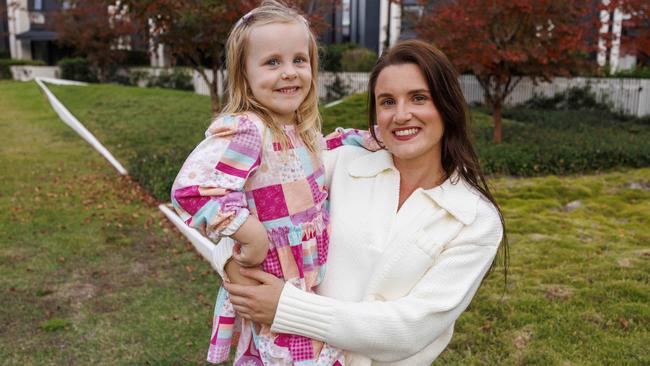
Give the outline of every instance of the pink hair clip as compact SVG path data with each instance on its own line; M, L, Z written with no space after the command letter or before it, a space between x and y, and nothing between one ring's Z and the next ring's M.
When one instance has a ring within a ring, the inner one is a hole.
M254 16L253 11L251 11L246 14L239 20L239 24L242 25L247 25L253 20Z

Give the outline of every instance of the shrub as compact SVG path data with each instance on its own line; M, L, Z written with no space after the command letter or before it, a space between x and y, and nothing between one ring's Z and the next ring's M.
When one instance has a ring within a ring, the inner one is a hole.
M650 66L645 66L643 67L637 67L633 69L620 71L614 74L613 76L619 78L642 78L646 79L650 78Z
M597 100L596 96L589 87L581 88L574 87L550 97L536 95L522 105L526 108L549 110L596 110L609 111L610 107L606 102Z
M322 53L321 62L322 66L325 71L339 72L342 71L341 59L343 54L345 50L353 49L357 47L355 44L347 43L341 44L329 44L322 48Z
M568 174L589 172L622 167L643 167L650 166L650 144L645 143L650 137L650 127L645 120L596 109L550 110L519 107L504 110L504 117L511 120L504 122L503 143L496 145L491 142L491 125L475 126L473 129L477 143L477 150L485 170L489 173L493 173L523 176L531 176L551 174Z
M161 72L158 76L151 76L148 82L147 87L157 87L174 89L183 90L194 90L194 87L191 74L184 69L174 68L172 72L165 71Z
M473 109L471 126L478 155L487 173L523 176L535 176L553 174L570 174L590 172L623 167L650 167L650 146L647 142L650 138L650 117L640 118L619 115L606 110L594 109L568 109L564 110L536 109L520 106L504 110L503 140L501 144L494 144L492 140L492 122L490 117L484 114L485 110ZM343 103L322 110L324 132L328 134L335 126L366 128L366 94L358 94L346 99ZM576 103L574 97L571 103Z
M149 77L149 73L145 70L137 69L132 69L122 67L118 68L114 68L109 71L108 78L108 82L122 85L131 86L140 86L140 81L147 81L148 84Z
M0 59L0 79L13 79L10 68L12 66L32 65L30 66L43 66L46 64L40 60L27 60L5 59Z
M65 58L61 59L58 63L61 73L61 78L70 80L74 80L86 82L97 82L98 78L96 74L93 70L88 60L84 58L76 57L78 58Z
M377 60L377 55L372 51L366 48L357 48L355 49L348 49L343 52L341 58L341 67L343 71L354 72L367 72L371 71Z
M175 146L169 147L162 149L153 149L149 146L137 151L135 156L128 161L129 170L129 174L137 181L158 200L167 201L169 200L173 180L193 146L188 145L185 149Z

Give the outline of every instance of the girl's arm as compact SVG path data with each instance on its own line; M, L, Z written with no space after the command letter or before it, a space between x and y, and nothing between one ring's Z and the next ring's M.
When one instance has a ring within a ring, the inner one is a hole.
M404 359L415 354L444 334L469 304L494 259L502 235L501 224L497 214L490 208L486 215L461 231L457 238L448 243L442 253L436 258L435 263L404 297L390 300L382 299L379 294L368 294L362 302L343 301L301 291L290 285L283 285L262 273L255 273L255 278L264 283L260 286L227 286L236 310L255 321L263 323L272 322L272 332L297 334L325 342L333 346L368 356L378 361L389 362Z
M351 128L344 128L338 127L331 133L324 137L326 150L333 150L341 146L358 146L366 149L370 151L376 151L382 148L372 136L368 130L362 130Z
M181 218L188 224L216 243L224 236L231 236L245 245L252 244L241 252L239 258L245 265L255 265L262 261L266 252L263 247L269 244L265 235L260 235L261 224L257 218L250 216L243 187L246 181L260 164L262 144L261 132L255 122L243 115L237 116L222 116L211 125L206 137L187 158L174 182L172 190L172 204Z

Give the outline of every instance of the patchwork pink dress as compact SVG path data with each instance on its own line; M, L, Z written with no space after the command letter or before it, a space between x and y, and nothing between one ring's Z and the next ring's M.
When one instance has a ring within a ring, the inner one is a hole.
M266 228L270 244L268 254L261 267L266 271L305 291L311 291L321 282L327 257L329 221L326 205L327 192L324 182L324 168L318 156L308 150L292 124L283 127L289 143L284 149L278 141L274 141L271 132L255 114L249 114L221 116L209 128L204 141L200 143L190 155L179 172L172 189L172 202L175 209L186 223L217 243L221 237L233 234L251 213L256 216ZM217 296L208 361L213 363L228 361L234 331L240 331L234 365L344 365L342 351L317 341L295 335L271 333L268 326L256 326L249 321L239 318L234 311L227 292L222 286ZM350 130L326 141L331 149L344 144L361 145L363 139L358 131Z

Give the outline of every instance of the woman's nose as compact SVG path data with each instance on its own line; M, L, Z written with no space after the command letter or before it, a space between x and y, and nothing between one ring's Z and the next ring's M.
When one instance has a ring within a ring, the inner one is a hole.
M401 106L398 106L397 110L395 112L394 117L393 115L394 122L399 123L404 123L408 121L412 118L412 113Z

